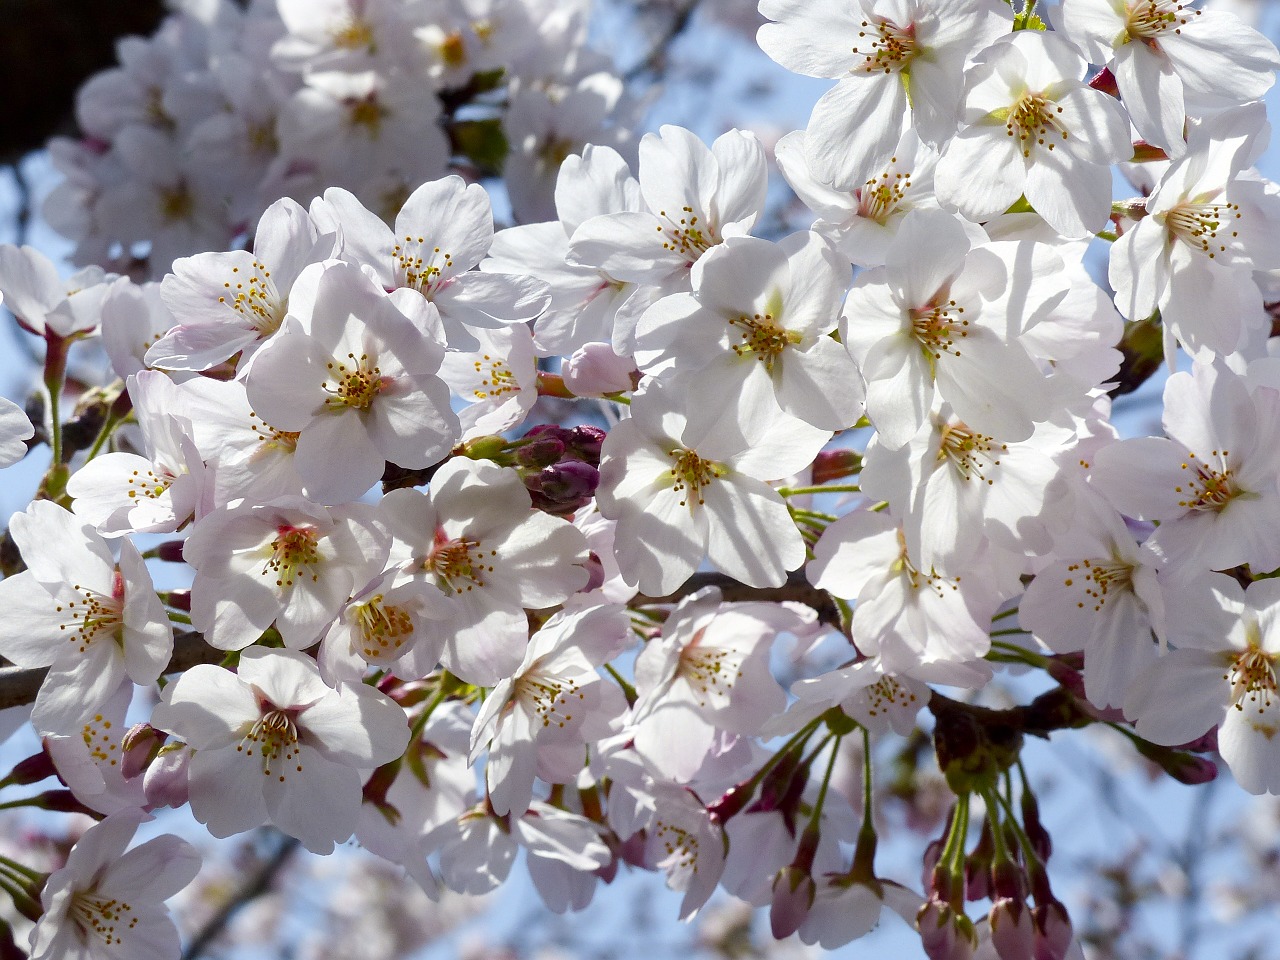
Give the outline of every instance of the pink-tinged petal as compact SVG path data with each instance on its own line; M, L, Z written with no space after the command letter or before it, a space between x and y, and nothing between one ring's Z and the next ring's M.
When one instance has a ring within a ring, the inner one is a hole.
M1189 89L1214 97L1226 98L1238 102L1259 99L1273 86L1280 61L1275 45L1267 38L1233 15L1217 10L1197 11L1195 16L1189 17L1176 36L1161 44L1161 49Z
M141 555L130 540L121 540L120 571L125 584L123 654L128 676L136 683L144 686L155 682L167 666L172 653L173 643L173 629L166 612L155 591L149 572Z
M840 189L851 190L864 184L892 154L904 128L909 111L904 84L897 74L872 74L841 80L817 102L806 129L805 150L810 169L818 180Z
M714 726L695 711L683 698L658 701L639 721L634 728L635 749L656 771L678 783L687 783L697 775L713 745L716 731Z
M781 497L764 483L742 474L731 474L704 487L705 509L709 516L707 548L708 560L718 569L736 579L756 587L779 586L786 580L786 572L799 567L805 559L804 542Z
M40 734L71 736L80 731L86 719L94 715L112 696L126 679L123 659L114 643L104 636L81 653L64 654L54 661L40 688L32 714L32 723Z
M189 884L198 874L202 859L195 847L176 836L167 834L148 841L128 851L112 862L99 884L98 891L109 897L144 900L158 903L172 896Z
M313 747L300 742L295 760L285 761L278 772L274 764L268 776L261 776L266 809L272 823L301 842L311 852L324 855L331 853L335 844L347 840L354 831L359 814L361 777L354 767L335 762Z
M1182 515L1187 493L1179 489L1187 475L1185 451L1177 444L1163 437L1143 437L1111 444L1102 448L1095 454L1091 479L1112 505L1131 518L1166 519Z
M338 692L326 695L299 714L298 725L330 758L356 767L371 768L389 762L402 754L409 738L409 729L404 710L384 695L363 683L342 687Z
M695 499L691 506L684 498L693 494L666 489L654 496L643 510L623 509L617 517L615 546L618 562L625 580L637 582L640 591L651 596L665 596L682 584L705 557L708 534L708 518L706 510L697 506Z
M246 380L247 397L252 408L267 423L281 430L300 431L324 411L327 396L323 386L330 378L326 365L331 359L317 340L300 332L286 331L271 340L255 355L250 375Z
M1127 43L1118 49L1111 68L1127 110L1139 134L1149 142L1166 149L1175 157L1186 150L1183 131L1186 120L1183 84L1171 61L1164 55L1142 43Z
M261 757L247 755L247 750L240 753L234 745L218 748L198 749L192 758L189 770L190 807L195 818L205 825L214 837L225 838L267 823L268 815L263 793L265 779Z
M383 458L370 436L360 415L353 410L323 415L312 421L300 434L295 449L294 464L303 483L304 493L315 502L339 504L353 501L369 490L382 476L384 469Z
M0 581L0 604L6 612L0 620L0 654L19 667L25 669L47 666L59 655L67 644L64 639L57 639L60 625L65 621L55 608L60 600L64 603L77 597L68 590L60 591L57 598L38 582L30 571L24 571Z
M638 212L623 212L594 217L583 223L572 235L568 257L569 264L597 268L618 280L636 283L659 283L687 265L687 260L664 239L663 224L654 214Z
M1137 677L1125 698L1124 715L1133 720L1139 735L1155 743L1173 745L1187 743L1202 736L1223 720L1229 707L1230 687L1224 676L1230 666L1230 657L1224 661L1224 654L1198 650L1175 650L1163 656L1146 672Z
M490 746L485 771L490 801L495 812L501 817L513 812L518 816L527 809L532 798L532 790L538 764L539 749L533 743L527 714L518 706L505 720L499 730L499 737ZM581 755L582 746L579 742L578 750Z
M1218 731L1217 743L1219 751L1239 785L1252 794L1280 793L1280 700L1268 699L1263 705L1246 700L1241 704L1243 710L1229 709Z
M249 728L261 715L259 704L251 689L228 670L208 664L202 664L191 668L165 688L162 701L154 708L151 724L186 741L199 751L212 750L238 744Z
M420 236L448 255L458 271L466 271L479 262L488 251L493 235L492 215L488 195L480 184L467 184L460 176L453 175L425 183L416 189L405 202L396 220L397 240L412 234L416 240Z
M243 652L237 669L239 679L253 689L256 696L263 698L276 708L287 709L310 706L335 693L321 679L318 666L312 658L296 651L254 647Z
M110 591L115 562L105 541L81 518L48 500L38 500L31 503L25 512L14 514L9 523L14 541L21 551L28 570L35 579L54 588L64 584L76 584L106 592Z

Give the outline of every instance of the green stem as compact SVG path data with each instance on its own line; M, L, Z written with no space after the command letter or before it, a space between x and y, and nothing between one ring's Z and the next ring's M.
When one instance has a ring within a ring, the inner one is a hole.
M50 430L50 439L53 465L62 464L63 449L60 410L61 393L65 383L65 378L69 341L46 329L46 354L43 382L49 398Z
M809 519L821 521L827 523L832 523L839 519L835 515L793 507L790 507L792 514L798 519Z
M35 882L46 876L40 872L26 866L5 856L0 855L0 867L5 868L19 875L27 881Z
M43 914L43 908L35 898L28 892L24 886L16 884L4 877L0 877L0 889L9 895L13 902L16 909L25 917L33 921L38 921Z
M449 685L445 680L448 674L444 674L436 691L419 716L414 722L411 729L410 744L416 742L420 737L435 708L447 697Z
M1016 628L1005 629L991 632L990 637L1024 635L1030 635L1028 631Z
M620 686L629 704L634 706L638 696L636 689L610 664L606 663L604 668Z
M1043 866L1029 838L1022 827L1018 822L1010 801L1005 798L997 791L992 791L999 804L1003 807L1007 816L1007 822L1011 825L1028 866L1034 864Z
M861 492L859 484L831 484L827 485L791 487L780 487L777 492L784 497L828 493L852 492L857 493Z
M991 646L1009 654L1018 660L1032 666L1048 670L1049 659L1019 646L996 640L993 640ZM1000 634L992 634L993 637Z
M864 727L862 733L864 747L863 768L863 795L864 807L862 827L862 831L874 832L872 812L873 802L871 749L870 732Z
M815 829L819 827L821 813L837 757L841 737L835 736L826 770L822 781L819 790L810 819L810 825ZM831 741L833 737L829 737L824 740L823 745Z
M182 612L170 610L168 613L168 617L171 622L180 623L186 625L191 625L192 623L191 617L187 614Z
M90 461L100 454L104 446L113 434L115 430L126 418L109 413L86 456L86 462Z

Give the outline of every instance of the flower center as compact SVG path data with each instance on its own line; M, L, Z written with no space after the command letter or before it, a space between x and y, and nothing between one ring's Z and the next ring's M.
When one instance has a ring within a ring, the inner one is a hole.
M302 772L303 767L300 761L299 738L292 711L278 708L273 708L264 713L254 724L242 742L236 748L250 758L256 749L261 759L263 774L269 777L274 770L280 782L286 782L284 764L292 764L297 772Z
M476 587L485 587L484 574L494 572L493 564L486 564L480 541L467 538L447 539L438 529L434 547L423 565L424 569L434 574L441 589L448 594L470 591ZM496 556L496 550L489 550L489 558Z
M940 359L944 352L959 358L961 352L955 346L957 339L967 338L969 321L959 316L966 311L953 299L949 299L943 304L931 304L910 310L912 334L931 363Z
M56 611L64 614L68 619L59 625L59 631L66 631L66 638L82 653L103 634L117 641L124 624L123 611L123 579L117 570L113 578L113 596L106 595L78 584L72 585L79 598L56 606Z
M1181 203L1163 215L1163 221L1170 235L1205 254L1212 259L1229 248L1222 240L1235 241L1239 234L1238 230L1228 228L1238 226L1235 222L1243 218L1238 204L1230 203L1217 204L1209 203Z
M1270 707L1277 690L1277 681L1273 658L1251 644L1249 649L1236 658L1229 670L1223 677L1231 686L1231 700L1237 710L1244 711L1246 699L1260 713Z
M918 698L913 692L892 676L884 676L867 689L869 716L875 717L896 707L907 707L916 702Z
M192 217L195 209L194 199L189 189L185 183L181 183L174 187L161 190L159 194L159 211L165 223L173 223L188 220Z
M388 112L373 95L347 103L350 125L365 127L371 139L377 139L380 134L382 122Z
M1030 157L1033 146L1044 146L1051 152L1055 147L1054 137L1064 142L1068 136L1068 132L1057 118L1063 112L1063 108L1041 94L1027 92L1010 109L1005 125L1008 136L1018 138L1024 157Z
M906 71L919 51L916 41L914 23L904 27L888 20L862 20L858 43L852 47L852 52L861 59L849 72L867 74L901 72Z
M1077 601L1077 607L1083 609L1091 600L1095 612L1100 612L1106 604L1109 595L1132 590L1134 566L1115 557L1109 560L1099 559L1085 559L1067 566L1068 573L1076 574L1082 570L1084 582L1081 586L1086 596L1085 600ZM1064 579L1064 586L1075 587L1075 575Z
M699 259L703 253L720 242L713 225L700 223L700 219L691 206L683 206L678 219L674 218L664 210L659 211L658 217L666 223L657 227L658 232L664 235L663 248L678 253L691 264Z
M675 492L683 494L680 505L687 506L693 501L700 505L705 502L702 493L702 488L709 485L712 481L726 473L727 469L717 462L700 458L695 451L683 448L678 448L668 452L674 463L670 471Z
M1150 44L1172 26L1175 34L1180 33L1180 27L1189 22L1191 15L1199 15L1201 11L1187 9L1188 5L1174 0L1137 0L1126 5L1125 19L1126 43L1135 39Z
M892 215L897 212L912 184L910 171L894 171L891 166L897 162L897 157L890 159L891 167L878 177L868 180L864 186L854 193L858 202L858 216L884 225Z
M1000 455L1007 452L1008 448L1006 444L995 442L992 437L973 431L962 423L947 423L942 426L937 462L948 461L957 474L966 481L975 479L993 486L994 478L988 475L992 468L1000 465Z
M742 658L733 651L715 647L702 647L696 639L681 652L678 673L698 696L698 706L708 707L708 698L713 696L721 700L729 695L737 679L742 676L741 667Z
M324 390L333 395L325 399L325 406L333 410L355 409L364 411L369 408L386 384L379 367L371 362L367 354L363 354L358 358L350 353L346 356L350 364L340 361L329 361L326 365L328 374L336 386L325 384Z
M251 431L259 437L258 451L276 451L288 453L292 453L296 450L296 446L300 433L280 430L262 422L256 413L250 412Z
M298 578L302 568L310 569L319 564L323 559L318 548L319 532L314 528L282 525L277 528L277 537L271 541L271 554L261 572L265 576L274 574L276 587L292 587ZM311 581L318 581L318 575L312 570Z
M242 276L239 266L232 268L233 279L224 282L225 293L217 301L231 308L264 338L278 331L287 310L286 304L282 302L270 278L272 273L262 264L254 259L249 276Z
M404 608L386 602L383 594L378 594L355 608L354 619L361 641L361 654L367 661L374 662L397 655L408 638L413 634L414 626L410 613Z
M89 935L97 936L107 948L123 943L122 935L137 926L139 920L130 905L117 899L100 896L93 888L74 895L69 913L86 942Z
M509 394L519 393L520 388L515 375L508 365L501 359L494 359L488 354L484 354L480 360L476 360L473 365L477 375L481 378L477 387L472 392L477 401L493 399Z
M739 329L742 343L732 344L733 351L740 357L753 356L771 370L774 364L788 346L799 343L801 339L801 334L786 329L779 324L772 313L757 313L752 316L743 315L729 320L730 325Z
M525 674L515 680L515 694L527 711L539 719L544 728L555 726L562 729L575 717L569 709L572 700L582 701L586 698L577 681L567 678Z
M900 549L899 556L892 568L893 572L905 577L912 590L928 589L940 598L945 596L949 589L952 593L958 591L962 576L949 577L937 574L932 567L928 573L924 573L916 567L909 557L903 530L899 527L897 534Z
M397 242L392 250L393 268L402 281L401 285L413 288L428 297L438 287L444 271L452 271L454 267L451 252L442 251L437 245L424 257L425 237L405 235L402 242Z
M140 496L153 500L160 498L174 482L175 478L160 468L163 472L159 475L149 468L144 475L138 470L131 471L127 483L127 497L136 502Z
M678 825L659 819L654 826L656 837L666 855L657 866L666 871L679 872L690 871L696 875L698 868L699 839L694 833Z
M1248 495L1239 486L1234 476L1234 470L1225 465L1230 452L1213 450L1211 456L1218 459L1222 466L1217 470L1189 451L1181 469L1189 471L1189 477L1174 488L1176 493L1183 494L1184 498L1177 503L1186 510L1198 512L1221 512L1233 499Z
M336 48L346 50L366 50L372 54L375 49L375 42L373 30L371 24L362 18L353 16L330 34L333 44Z

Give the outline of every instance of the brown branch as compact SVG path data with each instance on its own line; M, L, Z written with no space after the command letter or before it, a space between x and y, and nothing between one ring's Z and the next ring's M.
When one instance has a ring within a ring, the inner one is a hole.
M14 667L0 668L0 710L32 703L48 672L48 668L25 669ZM201 634L195 631L184 631L176 635L173 655L165 673L178 673L200 663L218 663L225 657L226 651L216 649L208 645Z

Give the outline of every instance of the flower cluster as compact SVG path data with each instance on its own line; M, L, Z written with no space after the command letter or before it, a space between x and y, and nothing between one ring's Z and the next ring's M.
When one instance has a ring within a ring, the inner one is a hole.
M233 245L251 228L267 205L285 195L304 202L335 185L352 191L380 215L391 213L418 184L444 173L452 157L465 157L481 171L503 166L514 209L526 220L546 216L559 160L590 142L624 143L639 113L609 59L586 46L590 0L256 0L250 1L179 2L152 38L129 37L119 43L119 66L96 74L79 90L76 106L79 139L57 138L51 144L51 159L65 178L44 207L50 223L77 243L74 259L82 263L125 262L145 249L154 277L167 273L174 258Z
M96 273L68 287L36 251L0 247L0 290L25 329L44 338L54 402L71 345L99 331L121 381L101 391L101 433L91 447L70 445L52 403L45 496L10 522L26 570L4 579L0 653L20 666L50 666L31 717L78 803L109 817L96 835L118 846L136 810L185 805L218 838L270 823L318 853L353 838L403 868L427 891L485 892L504 882L519 851L551 910L581 909L623 863L663 872L689 918L720 888L769 912L774 933L833 948L867 933L886 906L917 927L929 957L1065 958L1080 952L1046 870L1051 848L1030 784L1012 785L1023 735L1103 721L1128 725L1146 755L1186 782L1209 776L1200 754L1216 748L1246 790L1280 792L1280 373L1265 302L1280 264L1280 190L1250 167L1268 131L1262 104L1280 53L1236 20L1160 0L1063 0L1054 29L995 0L762 0L761 47L789 69L835 80L807 126L778 143L778 166L817 220L779 240L756 236L768 188L766 151L754 135L734 129L709 144L674 125L642 138L636 168L610 146L590 145L559 164L549 219L496 230L486 191L456 175L413 185L390 211L380 201L422 175L413 150L445 152L393 117L408 63L444 85L498 60L518 64L516 41L549 43L550 27L525 28L532 4L494 4L515 19L433 26L438 4L278 2L282 28L253 18L234 27L298 84L280 113L363 109L396 134L378 146L404 167L390 190L336 136L281 147L288 176L235 194L252 209L265 188L314 200L276 199L251 229L252 249L181 257L157 285ZM936 757L957 800L916 892L876 876L872 773L879 743L912 730L922 708L934 713ZM1163 436L1119 440L1110 399L1163 356L1192 361L1165 384ZM936 686L978 691L1007 663L1043 669L1057 686L1034 704L1004 713L948 698ZM50 884L36 946L71 936L60 911L100 912L120 866ZM133 690L168 671L173 622L190 623L200 662L164 684L148 724L118 737ZM186 566L191 588L157 593L135 535L164 538L145 558ZM188 15L110 83L122 83L195 30ZM5 413L0 449L18 449L32 424ZM1112 293L1095 284L1085 262L1105 242ZM1113 203L1112 165L1150 190ZM832 771L857 756L864 789L840 789ZM162 85L161 116L182 131L175 90ZM989 919L975 926L965 902L990 899ZM85 89L83 109L104 101L101 79ZM106 127L114 152L138 129ZM790 647L789 690L773 660ZM179 249L157 232L153 257ZM208 77L181 75L192 98Z

